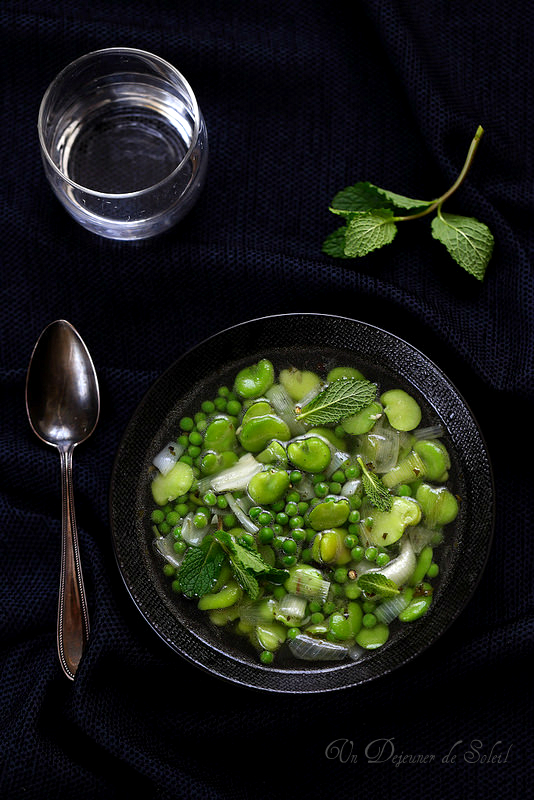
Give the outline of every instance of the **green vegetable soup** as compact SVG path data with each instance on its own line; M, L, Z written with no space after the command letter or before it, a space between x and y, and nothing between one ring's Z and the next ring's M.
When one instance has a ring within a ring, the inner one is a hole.
M353 367L337 364L323 374L285 364L280 371L265 357L237 372L231 385L221 386L178 423L174 440L154 456L151 478L151 523L161 568L179 602L195 603L212 624L247 639L262 665L274 664L284 649L287 657L310 662L353 660L385 645L403 625L414 623L429 611L440 570L440 546L460 508L449 477L451 461L440 426L425 426L419 401L397 385L378 386Z

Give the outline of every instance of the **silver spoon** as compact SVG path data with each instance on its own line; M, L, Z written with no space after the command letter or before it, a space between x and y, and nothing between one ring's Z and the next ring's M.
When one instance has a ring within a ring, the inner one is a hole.
M42 332L33 350L26 378L26 409L31 427L40 440L59 449L61 464L62 509L62 546L57 628L57 640L60 663L67 677L73 680L89 635L89 620L80 560L72 483L72 458L74 447L88 438L96 426L100 410L99 388L96 373L89 352L75 328L65 320L58 320L49 324Z

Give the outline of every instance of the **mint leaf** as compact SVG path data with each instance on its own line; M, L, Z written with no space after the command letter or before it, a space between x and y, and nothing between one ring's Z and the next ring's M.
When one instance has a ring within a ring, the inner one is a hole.
M432 235L444 244L451 256L460 266L477 279L482 281L493 250L494 240L488 227L473 218L441 213L442 206L463 183L471 166L481 138L484 132L482 127L478 126L460 173L450 188L436 199L428 201L408 197L376 186L368 182L360 182L346 188L336 194L330 206L330 211L345 218L348 226L339 229L328 236L321 247L324 253L336 258L362 257L393 241L396 235L396 223L416 220L437 211L437 217L432 224Z
M345 238L345 255L349 257L359 257L364 256L376 249L378 249L391 242L395 237L397 230L394 220L394 214L391 210L382 208L366 212L359 212L353 215L348 223Z
M345 253L345 237L347 228L345 224L327 236L322 246L322 251L327 255L329 255L335 258L349 258Z
M335 380L309 402L301 407L296 405L296 419L315 425L332 424L337 423L367 406L375 399L377 390L375 384L368 381L355 378L344 378L346 379Z
M365 573L358 578L357 583L358 587L368 594L375 594L385 598L391 598L398 594L400 590L395 582L380 573Z
M347 187L336 194L332 201L330 209L333 213L350 216L353 212L368 211L384 207L384 200L377 187L368 182L360 182L352 186Z
M216 539L229 556L231 566L237 581L253 600L259 596L258 578L265 578L274 583L282 583L288 578L289 574L287 570L282 570L271 566L262 558L260 554L241 545L236 537L227 531L221 530L214 534Z
M178 578L181 589L186 596L193 597L200 597L208 593L215 583L226 554L219 544L211 535L207 535L199 547L189 547L178 571Z
M359 456L357 460L362 470L362 482L365 493L372 505L380 511L387 511L391 510L393 503L393 499L388 490L381 481L379 477L369 471Z
M260 589L258 581L254 574L252 574L245 569L237 557L230 556L230 563L236 579L239 584L252 600L256 600L259 597Z
M431 227L433 237L442 243L456 262L469 273L482 282L493 250L494 238L489 229L486 225L471 217L450 214L438 211L438 215L433 219Z
M410 198L378 187L374 187L379 196L382 196L389 200L393 207L395 208L407 210L421 210L430 206L433 201L427 201L411 198Z

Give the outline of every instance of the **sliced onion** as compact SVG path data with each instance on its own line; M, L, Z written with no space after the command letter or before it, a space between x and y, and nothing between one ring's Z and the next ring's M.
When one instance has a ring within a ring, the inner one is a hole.
M256 601L246 601L240 607L239 612L239 616L242 622L248 625L255 626L264 623L273 621L277 608L277 604L273 597Z
M243 528L250 533L256 533L259 529L257 525L250 519L243 509L238 500L229 492L224 495L230 508Z
M274 384L265 394L276 414L286 423L290 430L292 436L302 435L306 430L304 423L297 420L295 416L295 405L285 388L280 384Z
M374 613L379 621L386 624L390 624L407 606L409 601L402 593L394 597L389 599L378 605Z
M329 464L325 471L326 477L330 477L333 473L339 469L350 459L350 455L343 451L338 450L329 443L331 451L331 459Z
M293 639L289 641L289 649L296 658L307 661L338 661L342 660L348 655L349 649L347 646L334 643L322 640L317 640L305 634L299 634Z
M347 497L350 497L356 494L359 490L361 486L361 478L353 479L346 482L342 487L340 495Z
M168 535L159 537L154 540L154 547L165 559L168 562L175 567L179 567L183 560L184 554L175 553L174 546L175 539L171 531Z
M194 513L190 512L184 519L182 525L182 530L181 534L184 541L188 544L194 546L199 546L206 535L212 528L211 523L202 528L198 528L193 524Z
M305 616L307 604L307 599L304 597L291 594L286 594L278 604L278 614L288 618L302 620Z
M383 567L376 567L369 571L373 572L380 572L399 586L405 584L412 574L416 566L417 560L409 536L405 536L402 541L400 551L398 556Z
M300 496L301 500L309 500L315 498L315 488L313 483L311 479L308 475L304 475L300 481L297 486L297 490Z
M302 408L312 400L326 387L326 383L321 382L317 384L302 398L298 401L297 405Z
M153 459L152 464L158 469L161 474L166 475L172 468L184 451L185 447L173 441L167 444Z
M257 461L251 453L246 453L233 465L210 477L210 485L216 492L241 491L246 489L250 480L255 474L263 469L264 465Z

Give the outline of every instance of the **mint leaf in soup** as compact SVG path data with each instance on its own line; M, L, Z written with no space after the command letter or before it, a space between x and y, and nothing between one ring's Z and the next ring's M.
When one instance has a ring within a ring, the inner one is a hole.
M368 405L375 399L377 389L375 384L368 381L355 378L345 378L332 382L309 402L301 407L296 405L296 416L298 420L314 425L335 424L352 415Z
M494 239L488 227L484 224L471 217L450 214L438 211L438 215L432 221L432 235L444 245L455 261L469 273L479 280L483 280L487 266L492 254L494 243Z
M380 573L368 572L360 576L357 581L358 587L368 594L378 595L383 598L389 598L393 597L399 593L399 588L395 582L384 575Z
M215 583L219 574L226 554L218 542L214 540L209 533L198 547L189 547L178 571L178 577L181 589L187 597L200 597L208 593Z
M351 257L361 257L392 242L397 232L393 210L381 208L366 212L358 212L351 217L348 223L345 238L345 255Z
M393 499L388 490L379 477L368 470L362 459L358 456L357 460L362 470L362 482L365 493L372 505L380 511L388 511L392 509Z

